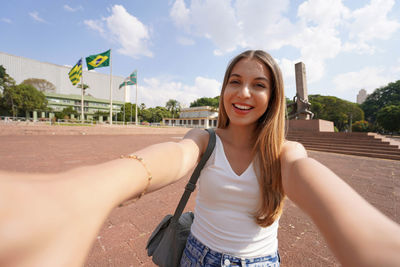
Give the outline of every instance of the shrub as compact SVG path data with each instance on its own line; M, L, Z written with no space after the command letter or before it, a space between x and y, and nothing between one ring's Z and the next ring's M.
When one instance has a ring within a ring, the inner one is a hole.
M370 126L368 122L364 120L359 120L361 121L356 121L356 122L352 124L352 131L357 132L366 132L370 131Z

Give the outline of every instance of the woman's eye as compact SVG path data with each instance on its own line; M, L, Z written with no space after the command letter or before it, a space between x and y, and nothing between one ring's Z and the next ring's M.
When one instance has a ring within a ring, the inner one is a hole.
M241 83L237 80L232 80L228 83L233 84L238 84Z
M257 83L256 85L257 87L266 88L266 86L265 85L261 83Z

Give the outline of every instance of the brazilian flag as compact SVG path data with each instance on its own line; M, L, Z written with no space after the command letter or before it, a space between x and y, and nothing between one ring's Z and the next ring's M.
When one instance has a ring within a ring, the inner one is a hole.
M69 78L73 85L75 85L79 82L82 75L82 60L81 58L73 68L72 68L68 74L69 76Z
M107 51L99 54L93 55L86 57L86 61L88 69L89 70L101 67L106 67L110 65L110 50Z

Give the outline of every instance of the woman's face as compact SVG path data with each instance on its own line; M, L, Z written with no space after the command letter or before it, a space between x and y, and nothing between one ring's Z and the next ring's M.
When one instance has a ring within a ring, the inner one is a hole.
M242 59L234 66L228 80L224 93L224 106L230 122L233 125L248 126L256 124L258 119L264 114L267 109L271 93L272 75L269 69L257 59Z

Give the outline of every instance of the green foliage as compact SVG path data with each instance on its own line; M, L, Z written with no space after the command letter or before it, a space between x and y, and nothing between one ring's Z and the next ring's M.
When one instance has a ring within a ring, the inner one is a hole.
M346 129L348 129L350 120L355 121L359 121L364 119L364 112L357 104L332 96L310 95L309 100L311 104L311 110L314 114L314 119L321 119L325 120L332 121L339 131L343 131Z
M167 100L166 106L165 106L167 110L171 112L173 118L177 118L179 116L180 108L180 104L177 100L171 99L168 102Z
M6 69L1 65L0 66L0 93L3 93L4 89L15 85L15 82L13 78L6 73Z
M172 116L171 112L165 108L163 107L158 106L154 108L150 108L142 110L141 115L141 121L146 121L152 123L157 123L161 122L163 118L167 118Z
M391 132L399 132L400 130L400 105L387 105L381 109L377 112L377 116L376 118L379 125L385 130Z
M217 96L213 98L203 97L195 100L194 102L190 103L190 107L208 106L210 106L216 109L219 107L219 96Z
M70 117L72 113L75 117L75 119L78 115L78 112L74 109L72 109L74 108L70 106L65 108L60 112L56 112L55 115L55 117L58 119L70 119Z
M393 105L400 105L400 80L388 84L387 86L376 89L372 94L368 96L366 100L360 105L364 112L366 120L372 123L375 123L377 119L377 114L379 110L386 106Z
M19 84L21 85L6 86L3 91L3 96L1 101L2 111L8 115L17 116L24 115L24 113L36 110L37 111L44 111L48 110L47 105L47 101L45 95L34 87L30 85L26 84Z
M96 110L98 111L94 112L93 119L97 121L98 121L100 116L101 116L105 117L104 116L108 117L109 116L109 112L103 111Z
M54 92L56 91L56 87L50 82L44 79L30 78L23 81L22 84L25 84L30 85L34 87L41 92Z
M136 112L136 104L134 104L127 102L129 103L125 103L125 122L130 122L132 117L132 122L136 121L135 120ZM123 115L124 113L124 106L122 106L121 109L120 113L118 113L118 120L120 121L124 121ZM138 106L138 116L140 112L140 111Z
M356 122L352 124L352 131L357 132L366 132L370 131L370 126L368 122L369 121L362 120L360 121L356 121Z

